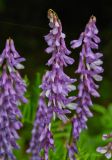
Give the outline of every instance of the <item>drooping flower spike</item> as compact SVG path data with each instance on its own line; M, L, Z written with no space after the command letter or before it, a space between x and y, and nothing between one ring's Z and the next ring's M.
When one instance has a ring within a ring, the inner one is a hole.
M25 67L21 64L19 64L23 61L25 61L25 59L20 57L19 53L16 51L13 40L9 38L10 39L7 39L5 48L0 56L0 65L1 69L0 78L0 158L2 158L4 160L10 159L11 160L16 160L15 156L13 154L12 149L18 149L19 147L16 143L16 141L19 137L17 133L17 129L18 131L22 126L22 124L19 119L22 117L21 113L18 107L21 103L25 103L28 101L27 100L24 96L24 94L26 90L26 85L24 81L22 79L17 69L22 69Z
M77 153L77 150L75 148L75 152L74 152L73 147L76 148L76 144L76 143L79 138L80 133L82 130L87 128L87 127L86 123L88 118L93 116L90 110L91 105L92 107L92 102L91 97L98 97L100 96L97 90L99 87L96 83L95 81L101 81L103 76L99 75L103 72L103 68L101 67L102 63L103 63L101 59L102 55L101 53L97 52L98 48L98 44L100 43L100 38L96 35L98 34L98 30L96 26L96 18L93 16L92 16L89 21L85 28L85 31L82 33L81 34L78 40L74 40L71 42L71 46L73 49L77 48L81 46L82 48L79 58L79 64L78 68L76 72L77 73L80 75L80 82L78 88L77 104L76 109L76 114L73 119L72 124L73 122L73 140L70 146L69 147L69 153L72 153L69 155L74 155L72 156L71 156L70 160L75 160L74 153L75 153Z
M40 96L38 107L38 109L32 132L32 137L29 150L27 151L32 153L32 160L48 160L48 153L50 148L54 148L54 143L52 134L50 130L51 122L52 118L56 116L64 122L67 122L67 118L66 113L70 113L70 109L73 109L74 105L71 102L76 98L74 97L68 97L68 93L76 88L71 84L75 82L75 81L76 80L72 79L64 73L64 65L65 67L72 64L73 64L74 60L68 56L71 52L66 48L65 39L64 41L65 35L62 31L62 26L60 21L57 15L54 11L50 9L48 12L48 17L50 21L49 25L51 29L49 34L45 37L45 41L47 42L48 46L47 50L45 51L53 56L50 59L46 65L51 66L51 70L46 72L46 73L43 77L42 85L41 86L42 92ZM44 155L42 156L40 151L44 151Z
M108 144L103 147L98 147L96 151L102 154L105 154L105 156L107 159L111 159L112 157L112 142L109 142ZM108 134L104 134L102 137L102 140L109 140L107 139L112 138L112 133Z

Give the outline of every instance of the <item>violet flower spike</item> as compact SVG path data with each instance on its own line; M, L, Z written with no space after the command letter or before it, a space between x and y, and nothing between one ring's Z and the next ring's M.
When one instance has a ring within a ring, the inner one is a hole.
M71 102L76 98L74 97L68 97L69 92L75 90L75 86L71 83L73 83L77 80L76 79L72 79L64 73L64 67L71 65L75 62L74 61L73 59L69 57L69 55L71 52L67 49L64 38L65 38L65 34L63 33L62 32L62 25L57 15L54 11L50 9L48 12L48 17L50 21L50 24L49 24L51 28L50 32L46 37L45 35L45 40L47 43L49 47L46 50L46 52L52 54L52 56L46 65L51 66L52 70L47 72L46 74L45 81L47 83L42 84L42 88L45 92L48 99L48 106L53 108L53 114L55 115L64 122L65 122L68 120L66 116L66 114L72 112L69 110L74 109L74 105Z
M65 39L64 41L65 35L62 31L62 26L60 21L57 15L54 11L50 9L48 12L48 17L50 21L49 25L51 29L49 34L45 37L45 41L47 42L48 46L46 50L46 52L51 54L52 56L46 65L51 66L51 70L46 72L43 78L41 86L42 92L40 96L39 102L38 105L38 109L32 132L32 138L31 140L29 149L26 151L32 153L32 157L31 160L48 160L48 154L49 150L54 148L54 143L53 136L50 129L51 124L51 120L56 116L64 122L66 122L67 118L66 114L69 113L71 109L74 109L74 103L71 102L76 98L74 97L68 97L68 93L76 88L75 87L72 83L73 83L77 80L72 79L64 73L64 65L65 67L72 64L73 64L74 60L68 56L71 52L66 48ZM44 156L41 156L41 151L43 150L44 152Z
M22 126L22 124L19 119L23 116L22 115L18 107L22 102L26 104L27 100L24 96L24 94L26 91L26 85L24 81L22 79L17 69L22 69L25 67L20 63L23 61L25 61L25 59L20 57L19 53L16 51L13 40L9 38L10 39L7 39L5 48L0 56L0 67L2 68L1 71L2 71L0 77L0 158L2 158L4 160L8 159L12 160L16 160L16 158L13 154L12 150L14 149L18 149L19 147L16 143L16 141L19 137L17 133L17 129L18 131Z
M34 121L34 126L32 132L32 138L31 140L29 149L27 151L28 153L32 153L32 157L31 160L48 160L48 153L50 148L54 149L54 143L53 136L50 130L50 125L53 114L52 116L53 111L52 113L52 108L49 107L49 109L46 105L45 101L45 97L44 92L42 92L39 100L38 106L38 110L36 116L35 123ZM41 151L43 150L44 152L44 157L41 156Z
M93 16L92 16L89 21L89 22L86 26L85 31L82 33L81 34L78 40L74 40L71 42L71 46L73 49L77 48L81 46L82 47L82 51L80 53L80 59L78 68L76 72L77 73L80 75L80 83L78 87L77 105L76 108L76 114L73 119L72 124L73 122L73 139L70 146L69 147L69 153L70 151L73 156L69 159L71 160L75 160L74 154L73 154L73 149L71 149L71 146L75 148L76 147L76 143L82 130L87 128L86 121L87 123L88 118L93 116L93 115L90 110L91 105L92 107L92 102L91 97L98 97L100 96L97 90L100 87L94 82L97 81L101 81L103 76L99 75L103 72L103 68L101 67L102 63L103 63L101 59L102 55L101 53L97 52L98 48L98 44L100 43L100 38L96 35L98 34L98 30L95 23L96 23L96 18ZM76 152L76 151L74 152L75 154Z

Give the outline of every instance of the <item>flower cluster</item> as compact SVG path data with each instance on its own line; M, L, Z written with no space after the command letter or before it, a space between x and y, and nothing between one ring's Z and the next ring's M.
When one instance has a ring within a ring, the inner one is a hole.
M44 156L43 156L45 160L48 160L48 152L50 148L54 149L54 142L52 134L50 130L50 125L52 117L52 109L50 106L49 109L46 105L45 100L45 95L42 95L45 93L42 93L39 99L38 108L37 115L36 113L36 118L34 123L34 127L32 131L32 139L30 143L30 147L27 151L28 153L31 152L32 154L32 160L43 160L42 155L41 157L41 152L43 149L44 153Z
M9 38L10 39L7 39L5 48L0 56L0 66L2 69L0 75L0 158L3 158L4 160L9 159L14 160L16 159L12 152L12 148L17 149L20 147L16 144L16 141L19 137L16 131L20 129L22 125L20 121L19 120L22 116L20 111L18 107L21 103L21 102L25 103L28 101L27 100L24 96L24 94L26 90L26 85L22 79L17 69L22 69L25 67L21 64L19 64L23 61L25 61L25 59L20 57L14 46L14 44L13 40Z
M79 65L77 70L76 73L80 74L80 82L78 88L77 104L76 109L76 114L73 119L73 141L70 147L69 148L69 152L73 155L73 144L75 149L76 142L79 138L80 133L83 129L87 128L86 122L88 118L88 117L92 117L92 114L89 108L93 105L92 104L91 96L95 97L99 97L100 96L97 90L100 87L94 82L97 81L101 81L103 76L99 75L103 72L103 68L101 67L102 63L103 63L101 59L102 55L101 53L97 52L98 48L98 44L100 43L100 38L96 35L98 34L98 30L95 24L96 23L96 19L93 15L90 19L88 24L86 25L85 30L80 36L78 40L73 40L71 43L71 47L74 49L79 47L82 46L82 51L81 49L80 56ZM75 157L73 156L69 159L71 160L75 160ZM75 151L74 153L76 153L76 148Z
M46 79L46 83L42 85L42 89L46 92L46 96L48 97L48 106L51 106L53 109L53 111L58 117L59 118L65 122L67 121L67 120L66 114L71 112L70 111L69 109L74 105L70 104L75 98L76 97L69 97L68 99L68 93L73 90L75 90L75 86L71 84L73 83L77 80L73 79L72 79L64 73L63 68L74 63L74 60L68 56L70 53L70 51L66 48L65 39L64 41L65 35L66 34L62 33L62 27L61 23L56 14L50 12L49 15L51 29L50 33L46 36L45 35L45 39L49 47L46 50L47 53L51 53L52 55L52 56L48 62L47 65L52 67L52 70L48 72L47 73Z
M102 153L100 154L105 154L106 158L109 159L112 157L112 142L109 142L108 144L103 147L99 147L97 148L97 152ZM108 140L106 139L112 138L112 133L108 134L104 134L102 137L103 140Z
M72 102L75 98L76 97L68 97L69 92L75 89L74 85L72 83L76 82L75 81L75 80L66 75L63 70L65 65L66 66L72 64L73 64L74 60L68 56L71 52L66 48L65 41L64 42L65 35L62 31L62 26L60 21L58 17L54 11L50 10L48 12L48 17L50 21L49 25L51 29L49 34L45 37L45 41L47 42L48 46L46 50L47 53L52 54L52 56L48 62L47 65L51 67L51 70L46 72L46 73L43 78L42 85L40 86L42 90L40 97L36 118L34 123L34 127L32 131L32 139L30 143L30 147L28 151L32 153L32 160L44 160L42 159L48 160L48 153L49 149L54 147L54 143L52 134L50 130L51 122L52 118L56 116L64 122L66 122L67 118L66 114L70 113L70 110L74 108L74 106ZM44 151L44 156L40 155L42 150Z

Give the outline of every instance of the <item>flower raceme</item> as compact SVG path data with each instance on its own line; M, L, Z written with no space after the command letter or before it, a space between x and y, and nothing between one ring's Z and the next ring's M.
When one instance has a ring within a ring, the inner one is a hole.
M31 151L32 155L32 158L30 159L35 160L43 160L43 158L46 160L48 159L48 153L50 148L54 149L54 143L53 136L50 130L50 125L52 117L52 108L49 107L49 109L46 105L45 101L45 97L44 92L42 92L40 97L39 100L38 105L38 109L35 120L34 125L32 132L32 138L30 143L30 147L27 151L29 154ZM40 156L42 155L40 154L43 149L44 151L44 157Z
M0 56L0 65L1 69L0 78L0 158L2 158L4 160L10 159L11 160L16 160L15 156L13 154L12 149L18 149L19 147L16 143L16 141L19 137L17 133L17 129L18 131L22 126L21 122L19 120L22 116L20 111L18 107L22 102L26 104L27 100L24 96L24 94L26 90L26 85L24 81L22 79L17 69L22 69L25 67L20 63L23 61L25 61L25 59L20 57L20 56L16 50L14 44L13 40L9 38L10 39L7 39L5 48Z
M59 19L54 12L50 12L49 15L51 31L50 32L46 37L45 35L45 39L49 47L46 50L47 53L52 54L52 56L46 65L51 66L52 70L47 72L46 75L45 82L47 82L41 85L42 89L45 90L46 94L46 95L48 98L48 106L52 106L54 114L56 114L58 118L62 120L64 122L68 121L67 120L66 114L71 112L70 111L69 108L73 106L72 105L71 102L76 98L74 97L68 97L68 93L73 90L75 90L75 86L71 84L73 83L77 80L73 79L72 79L65 74L63 68L74 63L74 60L68 56L71 52L66 48L65 39L64 41L65 35L66 34L62 33L62 27L61 23Z
M70 160L75 160L74 153L77 153L77 149L72 149L74 148L72 147L76 148L76 142L79 138L80 132L87 127L86 123L88 118L93 116L89 108L93 105L92 104L91 96L95 97L99 97L100 96L97 90L99 87L95 82L95 81L99 81L98 82L102 80L102 76L100 75L103 71L103 68L101 67L102 63L103 63L101 59L102 55L101 53L97 52L98 48L98 44L100 43L100 38L96 35L98 34L98 30L95 23L96 23L96 18L93 16L92 16L89 21L85 28L85 31L82 33L81 34L78 40L75 40L71 41L71 46L73 49L77 48L81 46L83 48L82 49L79 56L79 63L78 68L76 71L80 76L80 82L78 88L77 104L76 109L76 114L73 119L72 124L73 122L73 141L71 142L71 146L68 147Z
M32 132L32 137L29 150L27 151L32 153L32 160L44 160L42 159L48 160L48 152L50 148L54 148L54 142L52 134L50 130L51 122L52 118L56 116L64 122L66 122L67 118L66 114L70 113L70 109L74 109L74 104L71 102L76 98L74 97L68 97L69 92L75 89L74 85L72 84L77 80L71 78L64 73L64 67L73 64L74 60L73 59L69 57L70 52L67 48L64 39L66 34L62 33L62 26L60 21L57 15L54 11L50 9L48 12L48 17L50 21L49 25L51 29L49 35L45 36L45 40L48 44L48 48L45 50L47 53L52 55L50 59L47 64L47 65L51 67L51 70L46 72L43 78L41 86L40 86L42 90L39 101L38 105L38 109ZM41 156L41 151L43 150L44 152L44 156Z

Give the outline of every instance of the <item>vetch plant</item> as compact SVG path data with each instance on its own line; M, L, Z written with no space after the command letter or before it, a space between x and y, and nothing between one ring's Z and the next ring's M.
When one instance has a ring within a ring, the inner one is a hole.
M0 56L0 65L1 69L0 76L0 158L4 160L10 159L11 160L16 160L16 158L13 154L12 149L18 149L19 147L16 143L16 141L19 137L18 133L17 135L17 130L18 130L22 127L22 123L20 122L20 118L22 117L21 113L18 107L21 103L25 103L28 101L27 100L24 96L25 91L26 93L26 85L24 81L22 79L18 71L19 69L23 69L25 67L20 63L26 60L25 59L20 57L19 53L16 51L13 40L10 38L6 40L6 44L5 48Z
M54 11L50 9L48 12L48 17L50 21L49 25L51 29L49 35L45 36L45 40L48 44L48 48L46 50L47 53L52 55L52 56L48 62L47 65L51 67L51 70L46 72L46 73L43 77L41 88L42 90L39 101L38 105L38 109L32 132L32 138L30 144L30 146L27 152L31 152L32 154L32 160L44 160L42 159L48 160L48 153L50 148L54 149L54 143L53 136L51 132L51 122L52 118L56 116L64 122L66 122L68 119L66 115L72 111L69 110L74 109L74 104L72 103L75 98L76 97L70 97L68 96L69 92L74 90L75 88L76 87L72 84L77 80L71 78L64 73L64 67L65 67L74 63L73 59L69 57L70 52L67 48L65 42L65 35L62 31L62 25L57 15Z
M52 70L48 72L47 73L46 80L46 84L42 85L42 89L46 90L46 95L48 98L48 106L52 106L53 108L53 113L57 115L57 117L63 121L64 122L68 121L67 120L66 114L69 113L70 113L70 108L72 104L70 103L76 98L74 97L68 97L69 92L75 90L75 86L71 84L73 83L77 80L76 79L72 79L64 73L64 67L67 67L68 65L72 65L74 62L73 58L70 58L69 55L71 52L66 48L65 39L64 41L65 35L66 34L62 33L62 26L60 21L58 17L54 11L50 10L49 9L48 16L49 20L50 18L50 22L49 24L51 28L51 29L50 33L46 36L45 35L45 39L49 47L45 50L48 54L52 54L52 56L46 65L51 66Z
M79 58L79 64L78 68L76 72L77 73L80 75L80 80L79 80L77 101L76 110L76 114L73 119L72 121L73 127L71 144L68 147L68 151L70 160L75 160L75 153L77 153L77 150L76 143L79 138L80 134L82 130L87 128L87 127L86 123L88 118L93 116L93 115L90 110L90 108L93 104L92 103L91 97L98 97L100 96L97 90L99 87L96 83L95 81L99 81L98 82L102 80L102 76L100 75L103 71L103 68L101 67L102 63L103 63L101 59L102 55L101 53L97 52L98 48L98 44L100 43L100 38L96 35L98 34L98 30L95 23L96 23L96 18L93 16L92 15L88 23L85 28L85 31L81 33L81 34L78 40L75 40L71 41L71 46L73 49L77 48L81 46L82 48Z

